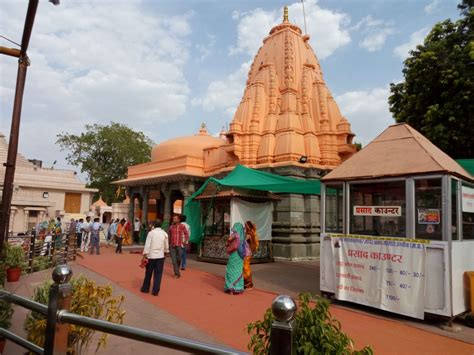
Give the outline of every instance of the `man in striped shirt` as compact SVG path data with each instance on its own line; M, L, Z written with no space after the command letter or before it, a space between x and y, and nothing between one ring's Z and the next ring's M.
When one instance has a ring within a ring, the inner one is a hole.
M188 243L189 239L189 234L185 225L181 223L181 219L178 215L174 215L172 220L172 224L169 228L169 240L170 238L169 246L171 258L172 260L175 278L180 278L180 272L179 267L181 263L181 258L182 248Z

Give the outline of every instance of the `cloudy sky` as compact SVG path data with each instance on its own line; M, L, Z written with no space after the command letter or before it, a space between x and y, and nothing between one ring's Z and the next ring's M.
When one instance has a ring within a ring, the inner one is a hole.
M290 21L304 28L302 1L216 0L171 0L167 1L109 0L61 0L61 6L54 6L45 0L40 1L29 49L31 64L28 70L20 139L20 151L29 158L42 159L47 166L58 160L57 167L66 167L64 156L55 144L57 134L61 132L79 133L85 124L117 121L143 131L156 143L177 136L195 134L204 121L211 133L216 133L231 120L242 95L249 66L263 39L274 25L281 22L282 7L288 4ZM357 141L366 144L393 121L389 112L387 101L389 83L402 80L403 61L410 50L420 43L434 24L447 18L457 19L457 0L305 0L307 29L311 44L320 60L325 79L343 113L351 123ZM0 56L0 130L8 137L17 67L15 58ZM27 4L27 0L1 0L0 5L0 34L20 43ZM0 46L14 46L0 37Z

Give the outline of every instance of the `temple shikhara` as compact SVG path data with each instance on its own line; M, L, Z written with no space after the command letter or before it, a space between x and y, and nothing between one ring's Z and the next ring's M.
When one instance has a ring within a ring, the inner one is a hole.
M309 36L303 34L299 27L289 22L287 9L285 8L283 22L271 29L257 53L250 68L242 98L227 132L222 131L219 137L210 136L204 124L196 135L181 137L160 143L153 148L151 162L129 167L128 178L117 183L128 188L128 193L134 203L130 203L130 216L136 215L138 208L143 219L159 217L169 221L175 201L184 201L196 191L208 177L224 177L238 164L279 175L305 179L317 179L324 173L338 166L355 152L350 124L340 111L324 80L319 61L309 43ZM319 255L319 195L281 194L279 201L274 202L272 242L274 256L288 259L311 258Z

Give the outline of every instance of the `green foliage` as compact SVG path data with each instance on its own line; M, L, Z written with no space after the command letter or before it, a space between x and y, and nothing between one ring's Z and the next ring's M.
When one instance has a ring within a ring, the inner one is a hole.
M51 267L53 267L53 263L50 262L50 260L49 256L38 256L33 259L32 266L33 272L41 271L47 269Z
M299 306L294 321L294 335L296 354L307 354L314 355L318 354L357 355L369 355L374 353L368 345L359 351L353 350L353 341L341 329L340 323L331 316L329 309L329 303L324 299L317 297L312 308L311 305L311 295L308 293L303 293L299 295ZM269 354L270 346L271 323L275 320L270 308L265 313L263 320L250 323L247 327L247 331L251 338L247 348L255 354Z
M11 325L11 320L13 312L12 306L11 304L0 299L0 327L5 329L9 329ZM0 262L0 289L4 289L4 283L6 275L6 266L4 262Z
M474 154L474 94L474 9L472 0L463 0L458 7L461 11L461 17L456 23L448 19L435 25L425 39L424 43L411 52L409 57L405 60L403 69L404 81L397 84L390 84L391 95L389 99L390 109L397 122L406 122L418 130L449 155L454 158L471 158Z
M25 268L27 264L26 263L26 256L25 252L21 246L13 245L7 243L5 244L4 253L5 259L4 261L7 268Z
M70 312L83 316L99 319L111 322L122 324L125 312L120 309L124 299L124 296L113 297L112 292L112 287L109 285L96 285L95 282L88 279L81 275L71 280L72 296ZM75 325L71 325L70 328L68 342L68 354L85 354L92 342L92 337L96 331ZM24 328L27 334L27 339L42 347L44 346L44 333L46 325L46 318L42 315L35 312L30 312L25 321ZM46 305L48 302L51 281L46 281L35 289L33 300ZM102 334L96 346L96 352L100 347L105 347L107 338L107 334Z
M88 175L89 183L89 187L98 188L99 192L107 203L111 203L117 200L116 195L116 186L110 184L111 182L125 178L129 166L138 164L150 161L151 149L153 142L141 132L137 132L122 124L112 122L108 125L86 125L84 132L79 135L65 133L59 134L57 142L60 146L62 151L67 151L67 155L66 159L70 164L80 166L82 172ZM123 200L123 191L118 197Z

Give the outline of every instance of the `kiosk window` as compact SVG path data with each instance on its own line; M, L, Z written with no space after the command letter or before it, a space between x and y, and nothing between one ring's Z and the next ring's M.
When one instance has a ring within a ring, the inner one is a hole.
M451 226L452 240L459 240L459 236L457 224L458 224L457 218L458 214L457 210L458 200L458 188L459 184L458 180L452 179L451 180Z
M343 185L341 184L339 185L326 186L325 216L325 231L335 233L343 233Z
M415 236L419 239L442 240L442 186L441 179L420 179L415 181L415 221L416 229Z
M405 181L395 181L393 182L387 182L360 184L350 184L350 233L356 234L382 236L395 237L406 237L406 219L405 215L406 211Z
M462 213L463 235L463 240L474 240L474 185L463 183L461 187L462 205Z

